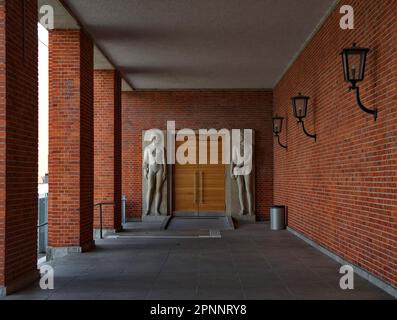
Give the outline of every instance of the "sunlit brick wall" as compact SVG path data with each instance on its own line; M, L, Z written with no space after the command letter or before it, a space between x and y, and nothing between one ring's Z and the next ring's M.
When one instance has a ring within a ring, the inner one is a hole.
M49 33L49 219L49 246L55 247L64 246L77 246L88 247L92 246L93 212L94 191L93 186L94 181L93 160L94 153L93 98L93 44L89 37L81 30L54 30Z
M274 112L287 118L286 128L281 136L282 141L288 141L288 152L274 144L274 192L275 202L288 205L289 225L327 248L389 282L397 286L397 0L354 0L340 2L321 28L286 73L274 90ZM354 41L359 46L370 47L365 81L360 84L363 103L370 108L376 107L380 110L377 122L369 115L362 112L356 104L354 92L348 92L349 83L344 82L340 53L344 47L350 47ZM293 117L290 98L299 92L311 96L306 124L308 131L316 132L318 136L317 142L305 136ZM353 6L355 14L355 30L344 30L339 27L340 14L339 9L344 3Z
M94 70L94 146L94 193L95 191L94 203L106 202L111 203L115 203L115 206L103 206L103 227L107 229L121 229L121 79L119 73L114 70ZM94 228L100 228L98 207L96 207L94 213Z

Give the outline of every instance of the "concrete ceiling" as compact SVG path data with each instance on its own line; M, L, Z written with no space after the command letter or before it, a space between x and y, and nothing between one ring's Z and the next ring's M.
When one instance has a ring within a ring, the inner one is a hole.
M38 0L38 15L39 23L42 15L40 8L45 5L50 5L54 10L54 29L80 29L80 25L72 15L64 7L59 0ZM97 46L94 46L94 70L113 70L115 69L112 63L111 63ZM132 89L126 80L122 79L122 91L132 91Z
M63 0L69 9L91 35L96 43L135 89L219 89L248 88L252 89L273 88L284 72L331 9L335 4L335 0L147 0Z

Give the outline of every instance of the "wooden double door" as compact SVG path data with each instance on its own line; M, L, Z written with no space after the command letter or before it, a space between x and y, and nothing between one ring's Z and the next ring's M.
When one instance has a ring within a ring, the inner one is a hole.
M218 164L210 164L210 143L206 141L200 141L199 138L195 138L196 164L179 164L177 160L173 171L173 214L194 215L217 214L225 212L225 166L222 162L222 138L218 142ZM200 144L206 144L207 152L207 164L199 164L199 156ZM188 142L179 142L178 140L175 144L177 148L182 144Z

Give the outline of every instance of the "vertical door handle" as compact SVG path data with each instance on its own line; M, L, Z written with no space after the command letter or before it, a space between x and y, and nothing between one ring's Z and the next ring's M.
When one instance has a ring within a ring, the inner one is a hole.
M194 204L197 204L197 173L199 172L195 171L194 176L194 184L193 188L194 194Z
M203 176L204 174L201 170L200 172L200 204L203 204L204 203L203 190Z

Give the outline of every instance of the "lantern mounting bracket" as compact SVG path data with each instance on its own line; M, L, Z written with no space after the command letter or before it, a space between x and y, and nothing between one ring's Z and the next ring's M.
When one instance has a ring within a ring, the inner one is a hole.
M356 99L357 103L361 110L365 112L373 115L375 121L377 120L378 112L378 110L376 109L370 109L365 107L361 101L360 97L360 93L359 88L356 84L357 83L352 83L352 86L348 89L353 90L356 92Z
M298 122L298 124L302 124L302 127L305 134L306 135L309 137L314 139L316 143L317 139L317 134L311 134L306 130L303 119L299 119Z
M275 134L275 138L276 136L278 140L278 144L283 148L286 149L288 149L288 146L287 145L283 145L280 140L280 135L279 134Z
M349 91L354 90L356 94L356 100L358 105L361 110L365 112L373 115L376 122L378 114L378 109L370 109L365 107L361 101L360 96L360 92L359 88L357 84L358 83L364 80L365 72L366 65L367 55L370 50L369 48L357 47L356 43L353 43L352 47L343 49L341 53L343 66L344 78L346 82L350 82L351 86L350 85ZM359 61L356 60L358 56Z

